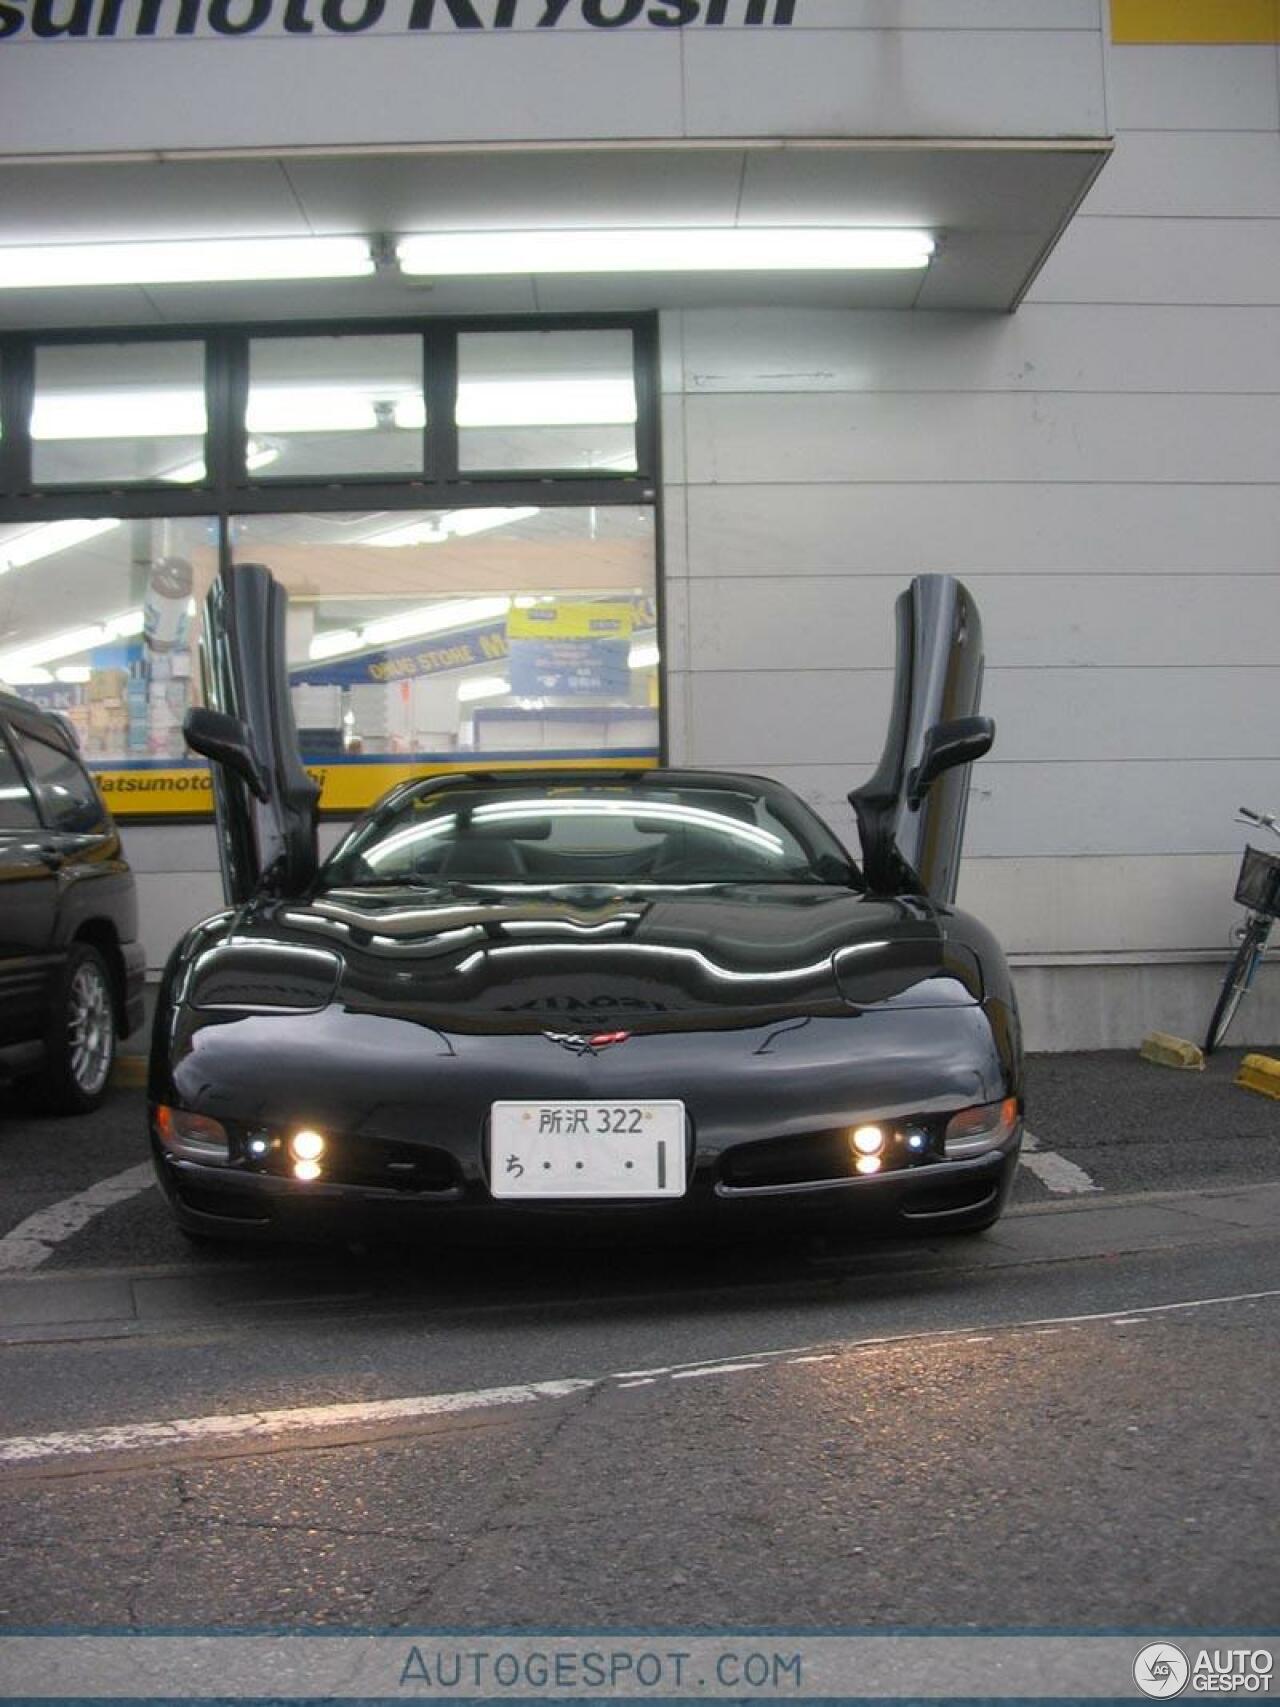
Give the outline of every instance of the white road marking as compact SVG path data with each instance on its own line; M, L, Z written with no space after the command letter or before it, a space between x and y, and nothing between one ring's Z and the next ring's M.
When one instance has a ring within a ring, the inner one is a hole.
M719 1375L745 1372L766 1367L764 1362L733 1362L676 1372L672 1376L672 1380L687 1380Z
M838 1354L834 1353L819 1353L788 1357L787 1362L791 1364L811 1364L837 1360Z
M1054 1151L1042 1149L1038 1138L1028 1130L1024 1130L1021 1161L1054 1195L1078 1194L1102 1190L1086 1171L1073 1162Z
M458 1393L184 1419L165 1422L128 1424L0 1441L0 1465L16 1465L46 1458L139 1450L176 1445L221 1443L255 1437L264 1446L277 1443L281 1435L417 1419L477 1409L526 1404L545 1398L567 1396L600 1384L593 1379L569 1379Z
M65 1458L178 1446L252 1441L260 1448L278 1445L282 1436L298 1436L475 1410L525 1404L599 1389L609 1382L644 1386L663 1374L679 1380L698 1373L750 1372L804 1359L819 1361L835 1360L873 1346L881 1348L925 1342L971 1344L1026 1330L1125 1322L1205 1308L1280 1298L1280 1288L1256 1292L1203 1298L1134 1308L1120 1316L1114 1311L986 1324L993 1332L976 1336L970 1328L941 1331L930 1329L841 1344L838 1349L804 1346L758 1351L728 1363L721 1360L658 1370L637 1379L638 1372L534 1382L517 1386L386 1400L101 1427L79 1431L0 1439L0 1469Z
M152 1164L148 1162L101 1180L86 1190L37 1212L20 1223L0 1240L0 1274L31 1271L46 1262L58 1246L103 1212L156 1184Z
M656 1377L646 1377L636 1380L626 1381L619 1383L619 1390L629 1390L650 1385L656 1384Z

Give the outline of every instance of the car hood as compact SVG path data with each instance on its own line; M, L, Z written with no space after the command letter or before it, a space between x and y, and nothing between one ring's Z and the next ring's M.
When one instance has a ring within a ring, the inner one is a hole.
M885 1003L931 1006L972 1005L983 997L976 961L965 949L948 944L934 906L920 900L871 898L838 887L764 884L680 888L591 886L553 889L394 888L326 890L305 902L257 900L232 917L229 930L194 958L182 999L211 1012L311 1011L337 1001L352 1011L395 1014L457 1031L537 1031L552 1025L595 1031L614 1026L639 1031L758 1021L774 1014L837 1012Z

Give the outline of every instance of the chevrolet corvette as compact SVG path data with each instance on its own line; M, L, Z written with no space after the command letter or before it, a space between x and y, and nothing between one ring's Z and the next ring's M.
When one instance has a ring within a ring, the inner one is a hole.
M895 691L883 754L875 773L852 793L861 859L793 792L763 777L699 770L474 770L406 782L383 797L320 862L315 787L301 760L289 699L282 589L260 564L225 569L208 597L204 630L205 705L187 715L187 742L211 761L226 907L185 934L165 969L154 1028L148 1097L157 1175L179 1226L193 1238L325 1238L559 1217L712 1218L725 1225L787 1215L886 1232L980 1231L1001 1214L1017 1163L1024 1112L1020 1031L1007 965L993 935L954 905L971 763L990 748L995 728L979 712L982 625L967 589L947 576L918 577L898 599Z

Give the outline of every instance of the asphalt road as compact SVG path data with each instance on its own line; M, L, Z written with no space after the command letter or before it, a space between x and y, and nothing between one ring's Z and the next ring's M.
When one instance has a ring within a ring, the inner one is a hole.
M1110 1055L1033 1061L1031 1121L1042 1147L1082 1170L1095 1190L1058 1194L1025 1169L1014 1211L987 1237L854 1246L818 1243L566 1245L563 1240L346 1253L191 1253L149 1189L97 1216L29 1272L0 1280L0 1627L493 1628L1267 1627L1279 1603L1275 1434L1280 1296L1280 1108L1231 1085L1233 1056L1190 1076ZM130 1092L88 1122L45 1121L10 1105L0 1117L1 1233L141 1159L141 1093Z

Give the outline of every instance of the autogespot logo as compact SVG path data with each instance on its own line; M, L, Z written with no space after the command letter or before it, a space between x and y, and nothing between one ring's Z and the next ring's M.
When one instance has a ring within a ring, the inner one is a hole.
M1189 1662L1185 1654L1173 1644L1162 1642L1147 1646L1138 1655L1134 1663L1133 1674L1138 1687L1147 1695L1153 1697L1170 1697L1179 1694L1186 1686L1190 1670Z

